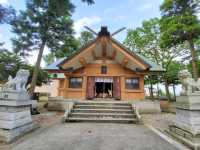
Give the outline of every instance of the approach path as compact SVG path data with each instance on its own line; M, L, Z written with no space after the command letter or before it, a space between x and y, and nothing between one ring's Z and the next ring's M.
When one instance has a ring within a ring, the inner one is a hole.
M62 124L60 122L44 130L40 131L40 129L36 131L30 136L26 139L17 144L14 144L11 150L176 150L176 148L161 138L144 125L124 124L104 124L98 123L100 124L94 123L68 123Z

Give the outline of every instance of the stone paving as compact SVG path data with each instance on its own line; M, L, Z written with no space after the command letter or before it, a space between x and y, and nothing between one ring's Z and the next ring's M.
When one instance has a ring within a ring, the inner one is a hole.
M162 149L169 150L173 150L177 149L162 139L148 128L142 125L124 124L107 124L85 123L68 123L64 124L58 123L51 127L44 129L42 132L38 130L31 136L29 134L28 138L18 143L13 144L10 148L12 150L164 150Z
M172 145L162 139L156 134L144 125L127 124L123 124L85 123L61 123L61 118L64 113L45 112L39 115L33 116L33 119L38 122L41 126L41 128L22 137L10 145L6 145L0 144L0 150L175 150L176 148ZM149 124L160 130L163 130L167 128L167 124L174 119L174 114L163 113L161 114L154 114L142 115L144 122Z

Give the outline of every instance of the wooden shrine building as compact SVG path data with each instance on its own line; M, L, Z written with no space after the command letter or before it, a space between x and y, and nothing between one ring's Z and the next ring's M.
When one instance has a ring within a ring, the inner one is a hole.
M53 74L53 78L59 80L58 96L62 96L67 99L88 99L111 98L121 100L127 100L144 99L144 76L151 72L157 72L164 71L161 67L141 56L128 49L123 45L114 39L113 39L111 34L107 31L107 27L101 27L101 31L100 31L95 39L83 47L70 57L58 61L46 67L49 73ZM58 78L57 75L60 74L64 74L63 78Z

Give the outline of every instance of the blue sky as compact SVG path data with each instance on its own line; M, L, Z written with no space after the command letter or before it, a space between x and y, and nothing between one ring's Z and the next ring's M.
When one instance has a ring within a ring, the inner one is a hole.
M82 3L81 0L72 0L76 7L75 11L72 17L74 20L74 29L76 33L76 36L79 36L80 32L84 30L83 26L86 25L98 32L101 26L108 26L108 28L111 33L118 29L122 27L126 27L128 29L132 29L141 26L142 21L152 18L156 17L160 17L159 7L163 0L95 0L95 5L89 5L89 7L86 3ZM10 38L14 36L11 32L11 29L9 25L0 25L0 42L4 42L7 49L12 49ZM25 9L25 0L0 0L0 3L4 5L11 5L17 10L21 10ZM126 35L126 30L115 36L116 40L117 39L122 42ZM33 57L32 57L30 62L35 62L35 57L36 53L33 53ZM49 50L45 50L45 54L47 54Z

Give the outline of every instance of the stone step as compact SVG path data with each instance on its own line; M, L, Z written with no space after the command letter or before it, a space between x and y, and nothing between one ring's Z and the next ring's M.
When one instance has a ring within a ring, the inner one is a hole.
M109 118L107 117L111 118L109 117L116 118L136 118L136 115L132 113L128 114L124 114L110 113L72 113L68 116L74 118L80 118L78 117L83 118L81 117L86 118L86 117L89 118L93 117L100 118Z
M111 105L124 106L131 106L131 104L122 102L109 102L111 101L107 102L106 101L100 102L91 101L89 102L76 102L76 105Z
M129 106L125 106L121 105L123 106L113 105L75 105L74 108L89 109L130 109L133 107Z
M70 117L65 121L68 122L88 122L103 123L136 123L137 121L137 119L131 118L94 118L96 117L92 118L84 118L82 117L78 118Z
M133 113L133 110L129 109L83 109L77 108L79 109L74 108L72 111L72 112L76 112L89 113L119 113L121 114L130 113L128 114Z

